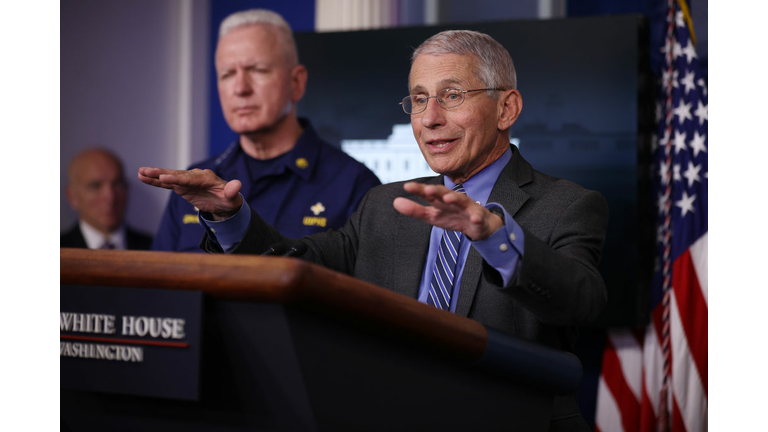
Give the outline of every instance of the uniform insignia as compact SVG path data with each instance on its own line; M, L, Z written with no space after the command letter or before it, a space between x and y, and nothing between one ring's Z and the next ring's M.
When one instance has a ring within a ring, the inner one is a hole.
M327 223L327 218L323 217L304 216L303 221L303 225L308 226L313 226L326 227Z
M310 207L310 209L315 216L316 217L308 216L303 217L303 224L306 226L316 226L325 227L327 223L327 218L323 217L317 217L318 215L326 210L321 202L317 202L317 203Z
M316 204L310 207L310 209L313 213L316 216L326 210L322 203L321 202L317 202Z
M309 165L307 159L303 158L297 158L295 162L297 167L302 169L306 169Z
M183 217L183 224L200 224L199 219L197 214L185 214Z

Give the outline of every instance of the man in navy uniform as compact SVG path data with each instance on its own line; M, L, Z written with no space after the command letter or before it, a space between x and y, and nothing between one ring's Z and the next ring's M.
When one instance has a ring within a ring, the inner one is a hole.
M78 212L79 220L71 229L61 235L59 247L101 249L125 249L144 250L149 249L152 241L150 236L130 228L124 222L127 203L127 194L128 188L124 175L122 163L115 154L105 149L95 148L81 151L70 162L68 168L68 183L66 189L66 197L71 207Z
M319 138L308 121L297 117L296 105L304 93L307 80L307 69L299 64L297 50L291 29L280 15L264 9L239 12L229 16L221 23L215 58L218 91L224 116L230 128L240 136L222 153L190 167L210 170L225 180L239 179L242 183L240 191L248 203L266 220L286 236L298 237L341 227L357 207L365 193L380 182L374 174L363 165ZM152 246L153 250L202 252L198 245L204 232L199 223L197 209L179 196L172 194Z

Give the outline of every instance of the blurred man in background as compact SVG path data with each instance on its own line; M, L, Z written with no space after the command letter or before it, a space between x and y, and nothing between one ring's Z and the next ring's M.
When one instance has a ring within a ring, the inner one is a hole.
M281 16L271 11L255 9L232 14L221 23L215 58L218 91L224 116L229 126L240 137L222 153L190 167L211 170L219 177L228 180L238 179L243 183L240 191L247 202L268 222L286 236L298 237L341 227L356 208L365 193L380 182L370 170L338 149L321 140L315 133L308 120L298 118L296 105L304 94L308 71L299 64L297 50L291 29ZM198 221L197 209L179 196L172 193L153 245L154 250L203 252L198 245L204 232Z
M66 190L66 196L70 205L79 215L79 222L71 229L60 237L60 247L100 249L149 249L152 241L152 237L125 226L124 221L127 204L127 186L121 161L114 153L104 149L90 149L77 154L71 161L68 167L68 184Z

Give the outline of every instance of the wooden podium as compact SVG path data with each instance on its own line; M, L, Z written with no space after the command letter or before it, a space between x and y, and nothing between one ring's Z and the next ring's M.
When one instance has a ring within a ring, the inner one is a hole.
M222 431L390 431L547 430L553 395L575 393L581 379L581 366L576 356L536 345L487 328L478 322L421 304L415 300L295 258L211 255L156 252L61 249L60 284L88 286L200 291L204 293L202 359L199 374L199 401L189 401L93 392L61 388L61 430Z

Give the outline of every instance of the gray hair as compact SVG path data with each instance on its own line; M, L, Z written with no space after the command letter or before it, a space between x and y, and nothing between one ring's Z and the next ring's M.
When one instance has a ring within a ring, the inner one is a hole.
M420 55L431 55L452 54L472 56L477 59L475 74L488 88L515 89L517 84L516 73L512 59L508 51L498 42L489 35L475 31L463 30L451 30L441 32L424 41L414 52L411 58L411 64ZM488 92L488 96L492 97L494 93Z
M298 64L298 52L292 30L290 26L281 15L272 11L265 9L253 9L234 13L225 18L221 23L219 29L219 39L231 31L237 28L250 25L272 25L274 28L283 47L289 61L294 64Z

